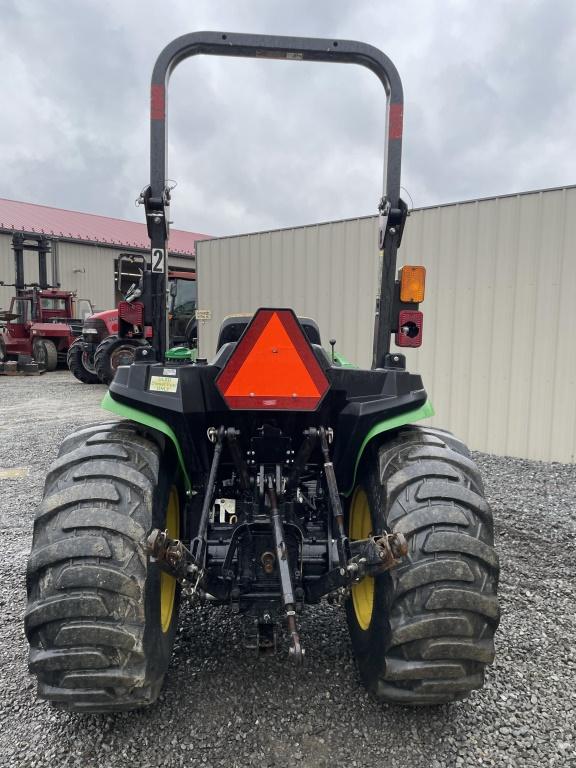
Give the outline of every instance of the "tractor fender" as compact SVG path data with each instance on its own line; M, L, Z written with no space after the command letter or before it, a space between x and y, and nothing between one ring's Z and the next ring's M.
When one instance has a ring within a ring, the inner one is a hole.
M174 446L182 473L187 491L191 492L192 486L186 468L181 448L175 433L167 423L157 417L150 415L130 406L120 403L112 398L108 391L100 405L103 409L124 417L162 434L170 439ZM381 421L374 425L366 435L360 447L355 461L352 481L348 489L339 493L347 498L352 492L355 486L357 471L366 447L384 433L423 419L432 417L435 412L431 402L428 400L418 408Z
M352 479L350 486L346 491L340 491L341 495L348 497L354 490L358 468L366 447L384 433L423 419L431 417L436 413L429 399L424 404L418 408L381 421L372 426L364 438L356 457Z
M190 495L192 489L192 485L186 467L181 447L175 433L169 425L161 419L132 407L121 403L113 399L107 391L100 405L103 409L130 420L145 427L152 432L160 433L169 439L173 444L178 460L187 494Z

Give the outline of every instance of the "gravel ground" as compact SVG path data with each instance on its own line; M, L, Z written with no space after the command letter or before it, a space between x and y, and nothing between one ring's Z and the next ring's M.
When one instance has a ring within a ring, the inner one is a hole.
M171 667L160 702L148 711L110 716L81 716L56 710L35 698L35 683L27 672L27 647L21 623L25 606L25 564L30 545L34 508L40 500L45 472L62 438L77 426L103 418L99 406L104 387L82 385L64 371L35 378L0 379L0 525L2 530L0 648L0 766L139 766L266 766L428 768L464 766L576 766L576 605L574 600L576 489L576 466L477 455L495 514L498 547L502 562L501 595L503 617L497 637L497 661L488 672L486 687L465 701L431 710L382 707L367 697L359 683L341 610L325 606L310 610L301 625L308 662L301 673L279 658L251 659L243 654L236 619L223 609L184 609Z

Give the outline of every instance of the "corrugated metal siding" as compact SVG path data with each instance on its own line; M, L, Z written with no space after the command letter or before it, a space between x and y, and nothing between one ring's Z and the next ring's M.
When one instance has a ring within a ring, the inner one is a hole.
M114 280L114 262L122 252L129 250L125 248L119 249L74 242L58 241L53 247L57 248L59 260L60 282L63 289L77 291L78 297L89 299L97 311L108 309L114 306L115 287ZM0 281L14 283L14 258L11 246L13 236L0 233ZM25 278L27 282L36 282L38 278L38 258L36 252L24 251L25 267ZM190 269L194 267L194 260L184 257L171 255L169 259L169 267ZM15 289L0 286L0 308L7 308ZM47 266L49 283L52 279L51 261L49 256Z
M59 242L58 246L60 277L61 286L65 289L77 291L80 298L86 298L90 300L97 311L111 308L114 304L114 260L121 251L94 246Z
M576 224L576 188L565 188L417 210L409 217L398 263L425 264L428 275L423 348L407 351L408 368L421 373L437 413L432 423L451 429L475 449L503 455L569 462L576 462ZM213 353L221 318L235 311L251 311L263 304L293 305L299 313L311 315L319 322L325 346L333 335L341 352L363 365L370 365L373 330L373 310L377 287L376 217L198 243L199 306L212 310L213 319L200 330L204 355Z
M58 252L60 283L63 289L77 291L78 297L89 299L97 311L110 308L114 305L114 262L121 250L84 244L59 241L55 246ZM0 234L0 278L6 282L14 282L14 260L11 235ZM24 269L26 282L34 282L38 280L38 258L36 252L24 251ZM6 308L14 292L14 288L0 287L0 307ZM52 281L51 257L47 259L48 281Z
M220 324L227 315L253 311L262 305L291 306L299 315L312 317L318 320L326 347L330 338L337 338L337 350L353 350L357 359L367 363L371 357L374 312L377 289L378 262L377 233L370 218L365 218L330 224L208 241L197 243L197 262L200 309L210 309L213 317L199 328L201 355L210 356L214 353Z
M9 283L14 283L14 266L13 253L11 247L11 238L0 234L0 280ZM0 286L0 309L8 309L10 298L13 294L14 289L9 287Z
M0 280L6 283L14 283L15 277L14 255L12 249L12 237L0 233ZM24 252L24 270L27 282L38 282L38 257L36 252ZM0 286L0 308L5 309L9 306L10 300L14 293L14 287ZM48 273L50 276L50 264L48 264Z
M566 188L416 211L411 217L401 251L401 263L424 263L429 271L423 348L408 352L409 367L421 371L437 412L434 423L446 425L465 438L473 448L503 455L571 462L576 461L576 304L573 297L576 286L576 188Z

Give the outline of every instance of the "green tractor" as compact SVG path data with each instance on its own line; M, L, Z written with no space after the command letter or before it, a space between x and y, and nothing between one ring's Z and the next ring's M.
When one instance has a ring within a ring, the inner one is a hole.
M413 424L434 414L420 376L406 371L404 354L389 351L393 333L398 346L419 347L422 336L423 269L406 267L397 276L396 257L408 211L400 194L403 97L400 78L392 62L378 49L358 42L202 32L182 36L167 46L156 61L151 86L151 182L142 194L152 253L143 277L143 322L153 328L152 345L137 349L133 364L119 367L102 406L121 418L80 429L65 439L46 479L44 497L37 512L27 573L28 601L24 626L30 646L29 668L38 678L38 696L75 711L113 711L147 706L157 699L170 661L181 601L227 607L243 618L247 648L284 650L295 665L305 661L305 639L300 634L300 616L324 598L345 609L352 647L364 685L382 703L431 706L463 698L483 685L485 667L492 662L499 609L496 595L499 567L493 544L493 524L479 472L464 444L446 431ZM383 267L372 369L364 371L325 351L317 324L285 307L260 308L252 317L229 318L222 326L215 358L190 360L169 356L166 293L170 193L166 181L166 86L176 64L198 54L362 64L373 71L385 86L387 119L385 187L379 206Z

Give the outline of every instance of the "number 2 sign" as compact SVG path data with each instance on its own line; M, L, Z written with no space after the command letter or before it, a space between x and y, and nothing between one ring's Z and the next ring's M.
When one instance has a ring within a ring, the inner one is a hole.
M152 249L151 269L153 273L165 273L165 265L166 251L163 249Z

